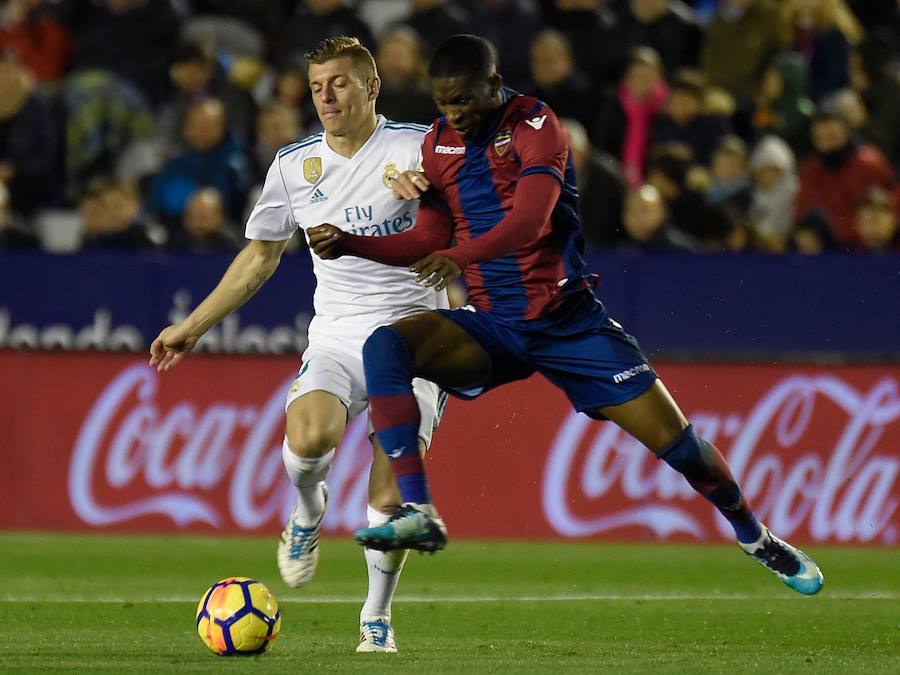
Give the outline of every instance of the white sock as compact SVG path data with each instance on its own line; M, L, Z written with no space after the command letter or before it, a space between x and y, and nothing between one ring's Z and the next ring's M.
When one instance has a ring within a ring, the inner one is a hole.
M408 554L408 549L385 552L367 548L364 551L368 572L368 595L360 614L360 623L382 617L390 622L392 600L398 584L401 571ZM367 511L368 523L371 528L383 524L391 517L368 505Z
M304 527L311 527L320 519L325 509L325 499L322 483L331 466L335 452L333 448L320 457L306 458L298 456L291 451L285 438L282 448L283 463L290 480L297 488L299 497L297 509L299 516L300 525Z

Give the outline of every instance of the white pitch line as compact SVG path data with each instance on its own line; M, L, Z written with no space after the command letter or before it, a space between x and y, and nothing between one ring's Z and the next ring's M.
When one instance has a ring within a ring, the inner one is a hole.
M485 602L489 603L510 602L570 602L591 601L610 602L633 601L659 602L680 601L736 601L771 600L771 596L744 594L716 595L710 594L650 594L638 595L616 594L586 594L582 595L514 596L401 596L395 598L396 603L472 603ZM37 596L0 594L0 602L11 603L58 603L69 604L86 603L109 604L140 604L198 602L198 597L182 595L151 598L145 597L131 598L123 596ZM826 591L818 598L835 600L900 600L900 593L871 591L867 592L846 592L830 593ZM278 600L283 603L326 604L359 603L363 597L287 595ZM802 599L802 595L796 594L778 599Z

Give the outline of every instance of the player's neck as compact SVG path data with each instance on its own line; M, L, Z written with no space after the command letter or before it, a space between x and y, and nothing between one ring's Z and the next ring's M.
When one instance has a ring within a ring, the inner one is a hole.
M377 117L373 111L364 124L352 133L338 136L330 134L326 131L325 137L328 145L334 152L347 158L352 158L371 136L377 125Z

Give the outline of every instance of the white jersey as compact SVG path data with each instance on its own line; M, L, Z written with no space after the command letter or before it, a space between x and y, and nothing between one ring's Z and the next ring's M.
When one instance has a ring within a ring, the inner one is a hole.
M375 131L351 159L339 155L328 146L323 132L281 149L269 169L262 192L246 224L246 238L255 240L280 241L289 239L295 231L329 223L349 233L366 236L388 236L414 228L419 201L398 200L392 194L391 183L402 171L419 169L421 161L421 141L428 127L422 125L389 121L379 115ZM404 267L394 267L353 256L343 256L335 260L323 260L312 254L317 284L313 300L316 317L310 328L310 338L336 332L346 334L387 324L416 312L447 306L445 291L439 293L416 282L414 274Z

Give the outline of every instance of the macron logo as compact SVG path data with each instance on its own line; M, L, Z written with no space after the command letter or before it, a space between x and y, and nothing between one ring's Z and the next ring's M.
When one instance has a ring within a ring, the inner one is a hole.
M641 373L650 371L650 366L646 363L613 375L613 382L617 384L621 383Z
M328 198L324 194L320 188L317 188L314 193L310 201L310 205L322 202L327 201Z
M435 145L435 154L456 155L461 155L465 154L466 150L466 146L457 146Z
M532 127L533 129L537 130L541 129L546 119L547 115L543 115L539 117L535 117L531 119L525 120L525 123Z

